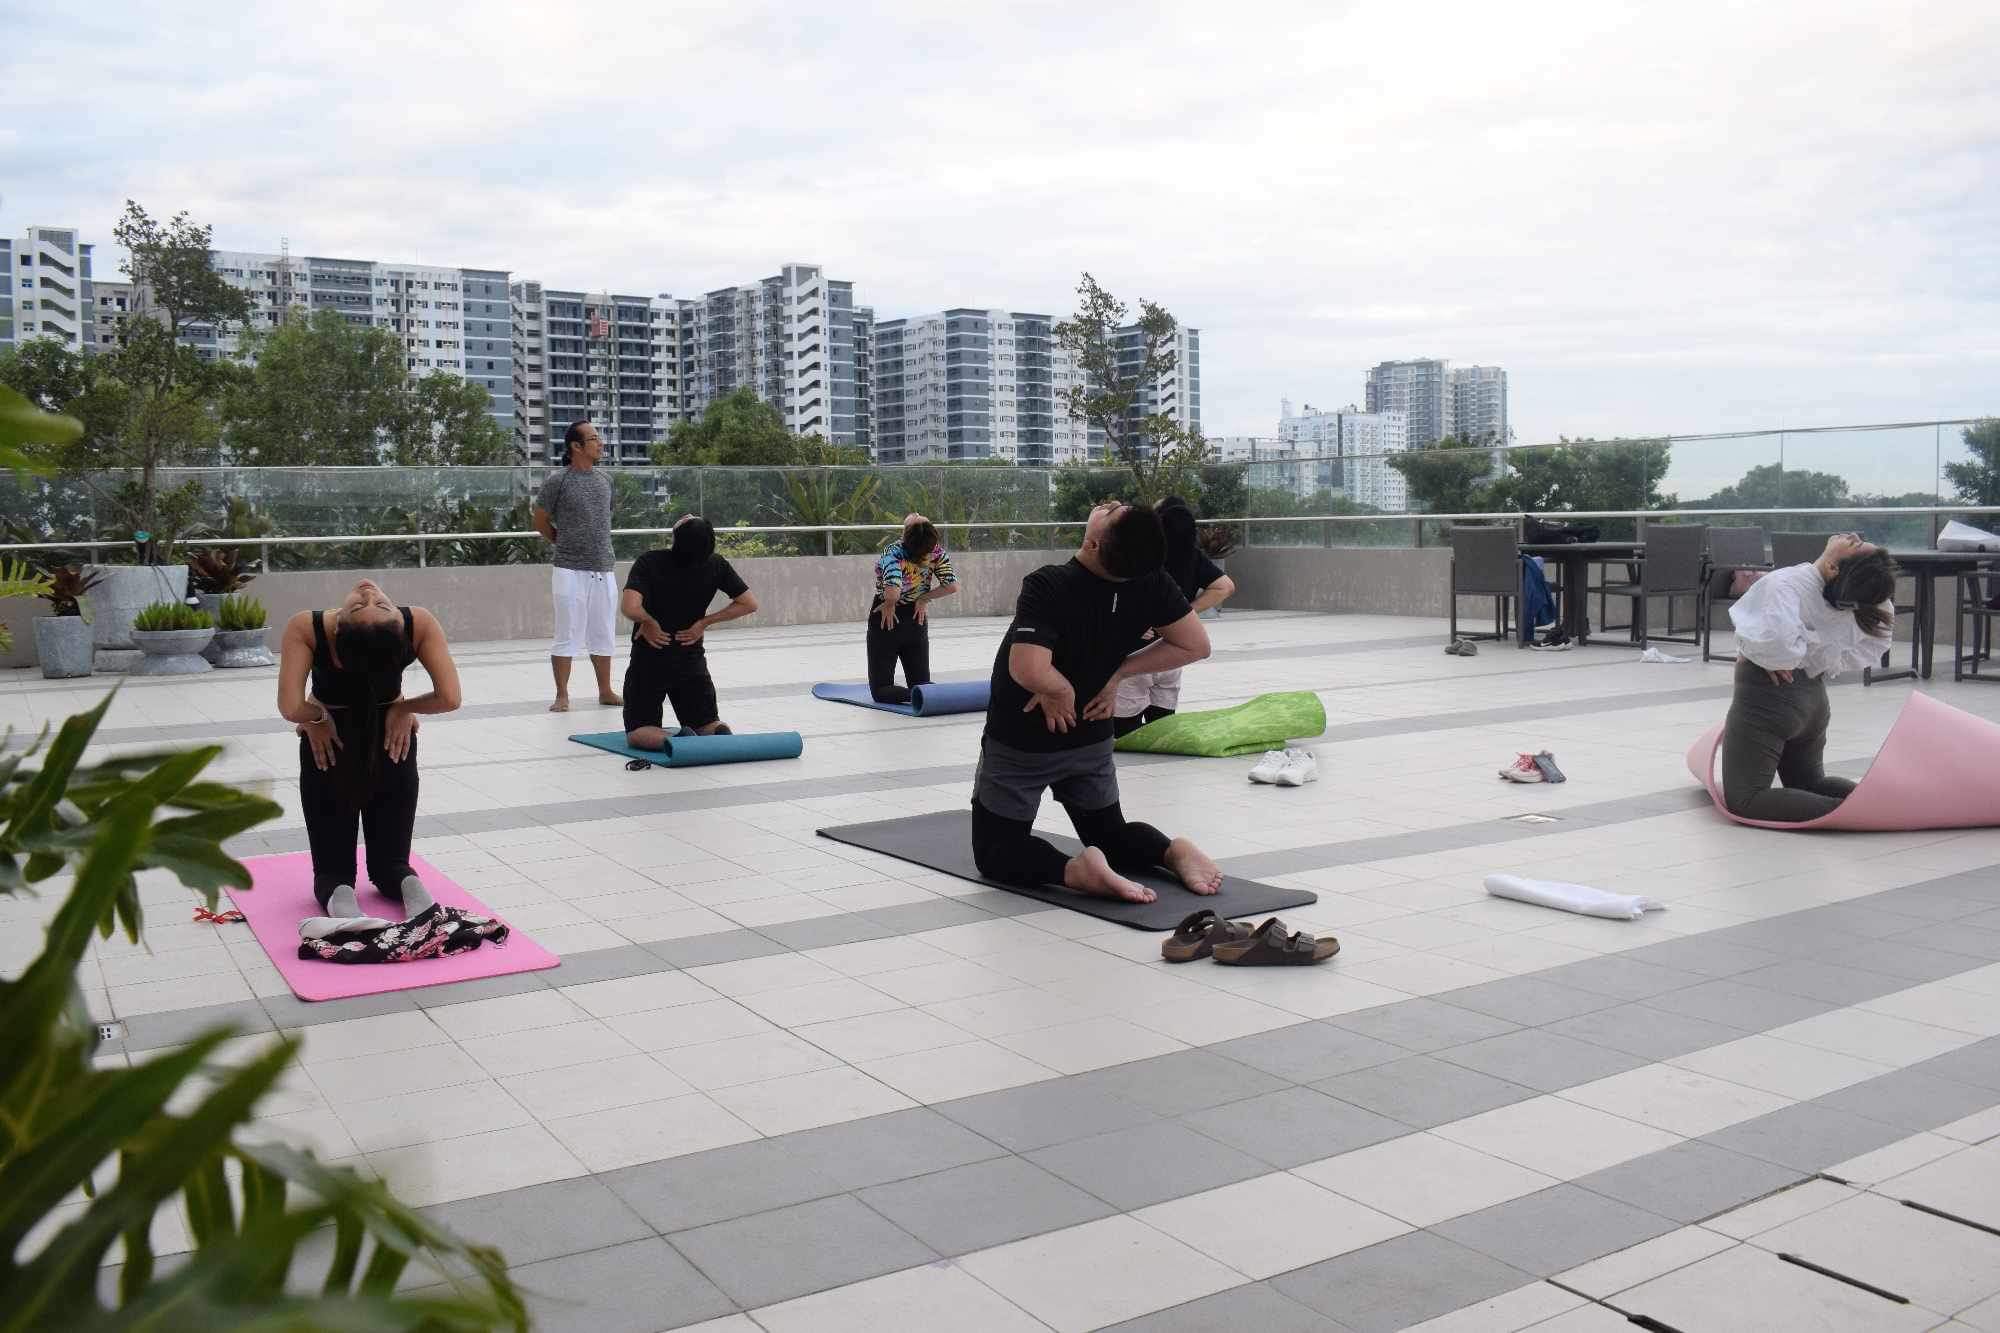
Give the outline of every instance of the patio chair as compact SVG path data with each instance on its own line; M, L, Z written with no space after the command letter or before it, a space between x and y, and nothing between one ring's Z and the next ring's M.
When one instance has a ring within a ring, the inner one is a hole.
M1730 593L1736 573L1741 570L1770 569L1764 530L1760 527L1714 527L1709 531L1708 570L1700 612L1703 662L1718 660L1712 651L1713 619L1716 606L1731 604L1737 599ZM1733 662L1736 658L1732 654L1723 656L1719 660Z
M1707 525L1645 524L1640 531L1645 546L1644 560L1639 563L1636 581L1601 584L1596 590L1600 599L1599 623L1611 629L1607 608L1610 596L1629 598L1632 610L1628 628L1634 645L1643 646L1650 642L1669 642L1700 646L1699 611L1685 638L1676 636L1673 613L1675 597L1687 596L1699 600L1702 594L1708 533ZM1663 634L1651 634L1649 622L1651 599L1666 598L1666 626Z
M1449 532L1453 552L1450 580L1450 632L1453 642L1461 638L1503 640L1509 637L1510 611L1521 595L1521 579L1517 533L1513 527L1452 527ZM1492 596L1495 600L1493 633L1460 633L1458 626L1458 599L1462 596Z

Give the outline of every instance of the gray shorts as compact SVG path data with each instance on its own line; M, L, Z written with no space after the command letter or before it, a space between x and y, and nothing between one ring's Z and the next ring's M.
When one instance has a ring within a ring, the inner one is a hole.
M1112 739L1084 747L1050 752L1023 751L982 736L980 757L975 774L974 799L988 811L1003 818L1030 824L1037 816L1044 791L1052 788L1059 803L1085 811L1101 810L1119 801Z

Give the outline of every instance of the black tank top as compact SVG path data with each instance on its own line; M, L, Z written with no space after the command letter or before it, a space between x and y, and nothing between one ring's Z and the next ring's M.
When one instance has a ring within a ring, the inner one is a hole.
M335 663L324 625L324 612L313 613L314 651L311 675L311 694L318 702L333 708L351 707L371 699L379 705L387 705L401 695L403 669L416 660L412 609L404 606L401 610L407 647L403 661L393 670L367 672L344 668Z

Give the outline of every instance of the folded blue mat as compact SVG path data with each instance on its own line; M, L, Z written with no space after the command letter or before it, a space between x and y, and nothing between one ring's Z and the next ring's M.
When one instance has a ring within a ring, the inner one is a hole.
M934 682L914 687L911 702L901 704L877 702L872 698L867 684L837 683L817 683L812 690L814 697L908 716L927 717L985 711L990 697L990 680L958 682Z
M802 736L796 732L669 736L664 750L645 750L630 745L622 731L570 735L571 741L631 759L639 759L663 767L689 767L715 764L799 758L803 750Z

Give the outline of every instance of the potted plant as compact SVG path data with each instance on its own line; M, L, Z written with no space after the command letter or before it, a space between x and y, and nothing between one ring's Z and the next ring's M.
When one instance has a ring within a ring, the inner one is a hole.
M58 566L46 572L46 587L35 595L49 603L51 614L34 622L38 663L45 678L56 679L88 676L92 673L94 651L90 616L85 611L82 600L97 584L100 576L77 566Z
M275 665L266 641L267 614L260 600L233 594L221 599L216 617L217 633L202 655L215 666L223 668L261 667Z
M196 550L187 558L189 603L196 606L220 624L220 605L225 598L238 592L255 578L243 569L237 547ZM215 641L202 654L214 664L221 650Z
M131 638L143 656L132 668L134 673L144 675L171 675L204 673L213 669L200 652L214 636L214 620L204 612L177 601L159 601L141 609L134 618Z
M0 600L44 595L48 585L47 578L22 559L0 559ZM13 651L13 636L11 626L0 620L0 655Z

